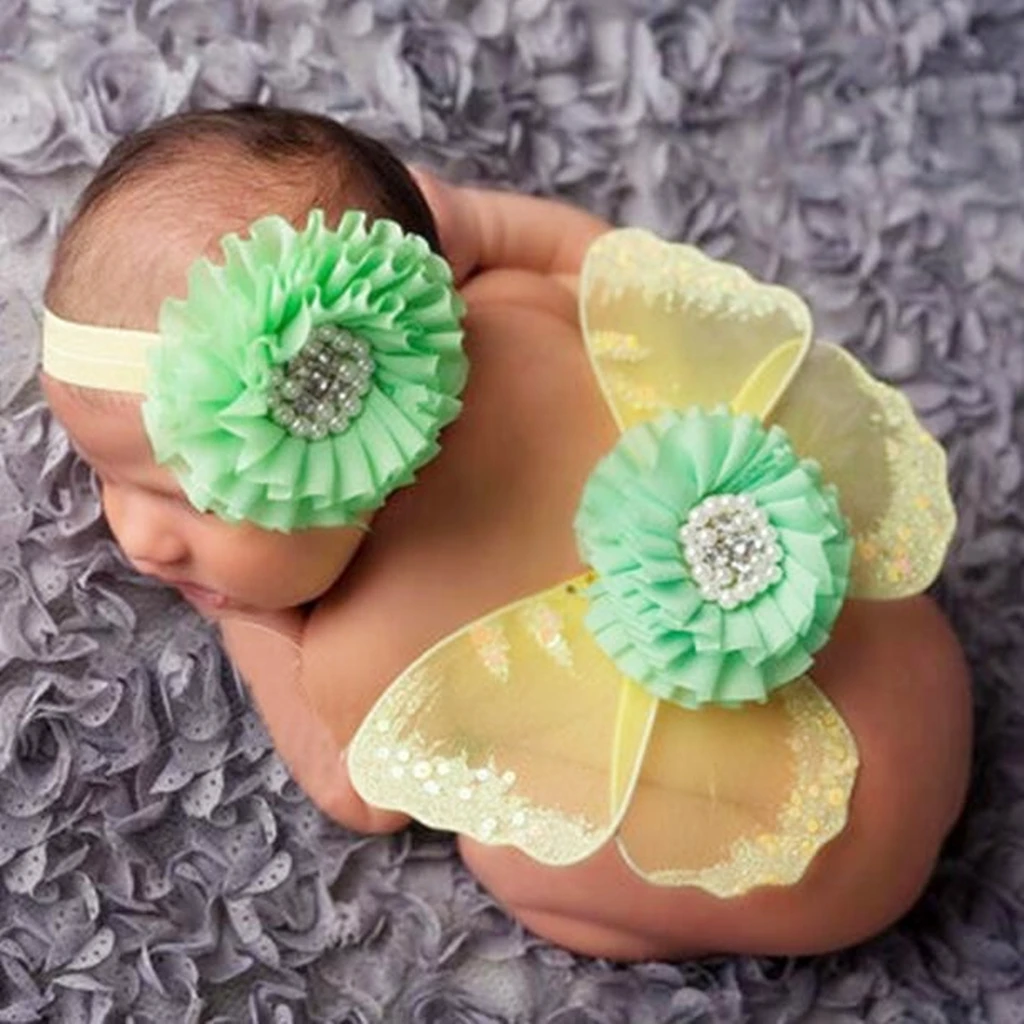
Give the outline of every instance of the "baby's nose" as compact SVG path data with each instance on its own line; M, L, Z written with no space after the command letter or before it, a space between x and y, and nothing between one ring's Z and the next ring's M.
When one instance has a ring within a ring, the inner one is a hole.
M129 498L108 490L104 495L104 510L114 536L131 562L143 573L159 574L168 567L181 563L187 559L188 547L180 531L175 528L174 516L165 509L162 502L145 498Z
M171 534L163 534L149 536L145 542L122 542L122 547L129 559L140 572L149 575L162 575L166 569L184 563L187 559L187 549L180 539Z

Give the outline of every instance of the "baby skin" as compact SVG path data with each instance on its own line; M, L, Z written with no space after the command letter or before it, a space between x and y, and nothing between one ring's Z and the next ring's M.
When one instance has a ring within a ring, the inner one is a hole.
M583 349L574 280L588 245L607 226L576 209L529 198L448 186L419 174L468 308L465 344L471 367L462 416L444 433L442 453L375 515L368 533L347 527L280 534L228 523L192 510L172 475L154 462L135 401L93 402L54 382L44 381L51 406L99 477L110 528L137 569L176 585L201 612L217 620L226 645L295 780L330 817L359 832L389 832L406 826L406 816L364 804L349 782L344 752L362 720L390 682L431 646L479 616L583 572L572 524L584 481L619 436ZM459 850L477 879L529 930L575 952L618 959L677 958L707 953L810 954L849 945L877 933L906 912L926 885L942 842L961 809L968 780L971 728L968 678L958 644L934 603L923 597L882 604L848 601L813 670L813 679L835 705L856 740L861 762L846 828L820 851L799 883L724 900L692 888L647 884L629 869L612 843L576 867L546 867L507 847L491 847L460 837ZM156 291L166 295L184 293L184 253Z

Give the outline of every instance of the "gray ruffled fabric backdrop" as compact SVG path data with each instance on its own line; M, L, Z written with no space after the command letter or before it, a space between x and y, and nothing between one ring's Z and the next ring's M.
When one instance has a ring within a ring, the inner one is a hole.
M330 0L0 0L0 942L0 1021L183 1021L645 1024L708 1021L1024 1021L1024 737L1021 464L1024 319L1023 2L1012 0ZM99 520L91 479L41 405L34 378L40 290L52 241L86 175L116 138L178 108L265 100L325 111L370 130L456 179L489 181L573 199L620 222L650 225L803 290L824 333L849 345L880 374L904 387L929 426L947 444L962 527L939 592L973 659L979 716L976 776L969 810L920 906L896 929L859 949L810 961L732 959L622 967L571 957L523 935L465 875L445 838L422 832L386 839L363 839L326 824L292 786L208 629L181 603L127 571Z

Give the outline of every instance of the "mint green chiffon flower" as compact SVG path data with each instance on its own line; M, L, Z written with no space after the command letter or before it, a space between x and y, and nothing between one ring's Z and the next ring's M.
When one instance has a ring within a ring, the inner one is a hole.
M816 463L798 458L781 427L764 428L755 417L693 407L683 412L669 412L625 431L614 449L600 462L587 482L575 524L580 551L596 573L587 623L599 644L623 672L660 698L691 708L710 703L727 706L765 700L772 690L794 680L811 665L813 654L824 645L847 592L853 545L833 487L823 483Z
M437 454L439 432L458 415L467 371L460 320L465 308L454 289L449 266L419 237L382 218L368 227L363 212L349 211L334 230L326 227L322 211L314 210L301 231L276 215L254 222L245 238L232 234L223 240L223 265L200 259L191 271L187 299L165 301L160 314L161 341L152 354L144 419L157 460L170 466L193 505L224 518L282 531L356 523Z

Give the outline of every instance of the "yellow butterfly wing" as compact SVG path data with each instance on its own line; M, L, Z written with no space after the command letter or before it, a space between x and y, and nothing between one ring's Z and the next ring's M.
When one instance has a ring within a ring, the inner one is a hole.
M433 827L458 832L493 845L512 845L544 864L572 864L590 856L614 835L633 788L657 702L649 700L647 713L621 724L618 709L623 676L592 638L583 621L587 608L583 577L500 610L460 630L421 657L391 685L361 725L348 751L349 776L360 795L375 806L404 812ZM611 753L617 737L622 751L620 762L631 765L614 795L610 781Z
M787 289L757 282L739 267L715 261L689 246L668 243L641 229L622 229L603 235L589 250L581 276L581 321L594 368L618 424L625 429L670 409L725 404L784 427L800 455L818 460L828 481L836 485L856 542L850 597L893 598L920 592L935 580L957 521L947 487L945 453L920 425L904 395L870 376L853 357L833 344L811 344L812 321L804 301Z
M637 787L618 834L619 852L636 873L655 885L697 887L725 899L764 885L787 885L799 880L819 850L843 829L859 760L853 737L828 699L809 679L803 678L780 690L765 705L691 710L661 702Z
M739 267L714 261L693 247L665 242L641 229L621 229L602 236L590 247L582 268L580 288L581 325L598 380L619 426L624 430L666 411L698 404L707 408L724 405L762 417L770 410L796 374L811 345L811 315L801 298L786 289L757 282ZM772 356L784 348L785 359Z
M360 796L375 806L404 812L433 827L462 833L489 845L512 845L545 865L569 865L583 860L617 837L621 853L636 873L659 885L693 885L722 896L797 879L820 848L842 828L858 759L852 738L830 704L808 680L790 686L765 706L689 711L652 698L621 674L595 643L583 622L587 604L579 579L485 617L437 645L392 684L362 724L348 752L349 773Z
M798 375L768 420L784 428L799 455L817 460L826 480L838 488L842 510L849 522L855 543L849 597L881 599L917 594L931 584L939 572L956 524L956 515L947 484L946 457L942 447L921 427L905 395L872 377L850 354L835 345L819 343L809 352Z

